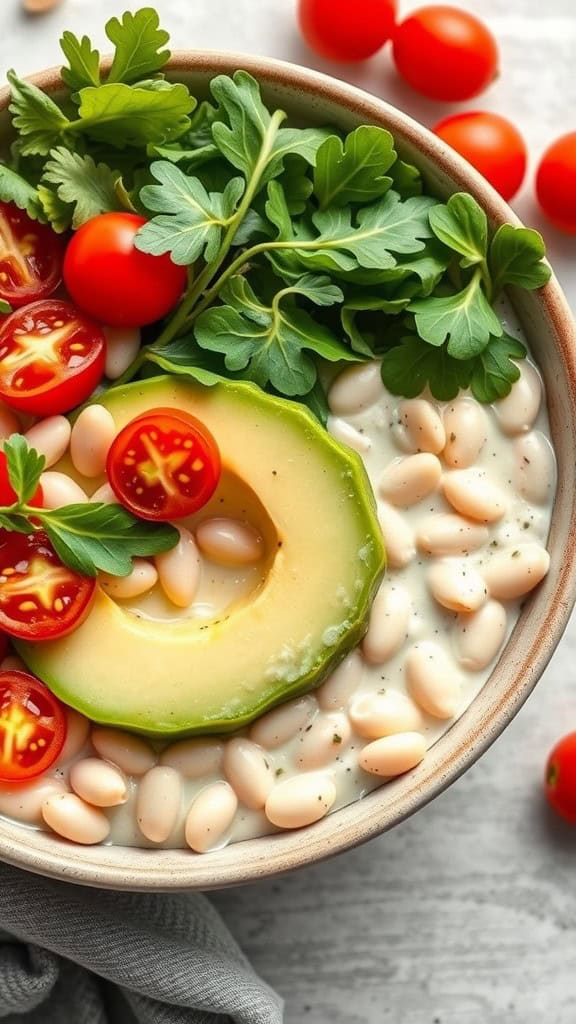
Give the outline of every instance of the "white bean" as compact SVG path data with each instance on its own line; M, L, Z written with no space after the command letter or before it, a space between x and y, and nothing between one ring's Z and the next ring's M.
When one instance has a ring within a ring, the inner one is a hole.
M128 775L142 776L156 764L156 757L151 747L140 737L114 729L103 727L97 727L92 730L91 741L95 749L100 756L116 765Z
M291 700L268 712L257 720L250 729L250 739L255 743L269 750L274 749L287 742L307 725L317 709L316 701L312 696L307 695Z
M42 824L42 805L48 797L66 792L66 786L58 779L50 777L44 777L27 784L21 783L0 783L0 813L23 823L37 825Z
M318 772L297 775L277 784L268 798L265 809L266 816L270 822L280 828L289 829L302 827L314 823L327 815L336 798L336 787L329 775Z
M385 544L388 562L391 568L398 569L405 567L415 557L416 551L414 532L404 515L398 512L393 506L383 502L378 502L378 518L382 531Z
M173 832L179 816L182 796L182 786L180 774L174 768L159 765L150 769L140 780L136 798L136 818L141 832L149 840L156 843L165 842Z
M105 326L103 330L107 341L106 350L105 373L109 380L117 380L128 368L136 357L140 348L141 338L140 329L136 327L132 328L126 327L115 327Z
M77 483L64 473L50 471L42 473L40 480L43 492L43 506L48 509L56 509L69 504L85 503L89 500L87 494Z
M238 799L233 789L227 782L219 781L203 789L194 800L187 815L185 827L185 836L187 844L195 851L199 853L205 852L221 843L226 833L232 824L238 807Z
M328 397L328 402L332 413L339 416L344 416L357 413L373 405L383 395L383 387L379 360L349 367L340 373L331 386Z
M427 452L437 455L443 450L446 440L444 426L438 413L431 403L423 399L417 398L406 400L401 403L397 411L397 419L404 428L410 451L415 452Z
M174 768L186 779L195 779L213 773L220 768L222 761L224 746L222 741L210 738L179 740L162 751L159 760L160 764Z
M128 797L128 789L126 780L121 772L115 766L95 757L83 759L75 762L70 769L70 785L74 792L89 804L100 807L111 807L125 803Z
M452 513L430 515L420 523L416 533L416 542L419 549L427 555L436 557L467 554L487 544L489 537L489 530L484 526Z
M411 611L411 598L404 588L385 583L380 589L373 603L370 614L368 630L363 640L361 647L364 659L371 665L383 664L399 651L407 638Z
M449 610L459 612L471 612L477 610L487 600L488 592L484 578L475 568L464 561L452 560L448 561L439 561L430 567L427 573L427 583L434 598L441 606Z
M46 458L46 468L49 468L60 460L67 450L71 435L71 427L69 421L63 415L54 415L38 422L26 431L25 436L30 447L35 449Z
M516 439L513 443L514 460L513 483L516 490L525 500L538 504L543 504L550 500L554 488L556 472L554 452L547 438L540 431L533 431Z
M70 454L75 468L82 475L90 478L99 476L105 471L107 458L110 447L116 435L116 424L111 414L103 405L93 404L82 410L73 426L70 441Z
M378 482L378 491L381 496L396 506L404 508L412 506L437 489L441 476L441 465L437 456L429 453L419 453L394 461L385 469Z
M153 563L143 558L134 557L133 566L129 575L123 577L110 575L106 573L98 573L98 583L107 595L115 599L131 599L150 591L157 581L158 573Z
M16 655L7 655L0 665L0 671L18 671L27 672L28 670L26 665L21 658Z
M105 483L92 494L89 500L93 503L118 503L118 499L111 487L109 483Z
M420 711L412 699L399 691L388 689L381 693L369 693L356 697L351 703L349 711L350 720L354 729L361 737L372 740L386 736L406 732L417 732L423 728L423 719Z
M295 762L299 769L312 770L322 767L334 761L349 743L351 732L349 719L342 711L319 713L308 729L303 735L296 749Z
M491 596L500 600L509 600L521 597L533 590L547 574L550 563L550 555L539 543L527 542L511 546L495 554L483 569L483 576Z
M370 773L378 776L393 777L404 773L413 768L423 760L426 752L426 742L424 736L417 732L404 732L378 739L365 746L359 755L358 762L361 768Z
M474 469L456 470L444 474L442 481L444 496L456 511L476 521L484 523L493 523L501 519L507 510L507 501L501 490L488 479L485 471Z
M67 728L65 742L56 764L62 764L68 762L79 753L87 745L90 732L91 724L88 718L76 711L70 708L66 708Z
M21 424L19 419L15 412L0 402L0 442L4 441L13 434L21 432Z
M85 845L97 844L106 839L110 831L110 822L103 812L87 804L77 795L70 793L61 793L48 796L42 804L42 816L46 824L55 832L70 841Z
M481 671L488 666L498 653L505 639L507 622L506 610L498 601L490 600L475 613L459 616L454 631L454 645L457 658L461 666L471 672Z
M542 386L540 377L537 371L530 363L524 361L519 365L520 377L513 385L508 396L494 403L493 407L498 418L501 429L505 434L514 435L528 432L534 424L539 411L542 398Z
M405 669L408 688L411 695L423 710L434 717L441 719L451 719L456 713L460 704L461 680L446 652L437 644L430 642L423 642L414 646L408 654L405 663Z
M338 417L328 416L327 429L332 436L342 443L350 447L361 454L366 454L372 446L370 439L364 434L360 432L345 420Z
M270 766L263 749L244 737L238 737L230 740L225 744L223 764L225 775L235 792L240 802L252 810L258 810L264 807L268 796L274 784L274 779Z
M180 538L175 547L156 556L155 563L160 584L167 598L177 607L188 607L193 601L199 587L201 574L201 558L194 538L190 531L183 527L178 527Z
M460 398L448 405L444 412L444 423L446 438L446 443L443 453L443 459L450 468L463 469L470 467L477 459L487 439L487 415L476 400L465 398Z
M335 710L345 708L360 684L363 672L363 661L358 651L353 649L319 688L316 692L318 703L323 710Z
M239 566L257 563L263 556L264 552L263 538L253 527L240 521L227 518L213 518L204 521L198 527L196 533L197 544L202 552L210 561L227 566Z

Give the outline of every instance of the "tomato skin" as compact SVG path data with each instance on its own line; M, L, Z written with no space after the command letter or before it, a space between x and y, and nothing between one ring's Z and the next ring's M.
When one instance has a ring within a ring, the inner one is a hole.
M0 298L10 303L14 309L52 294L61 281L64 240L49 227L33 220L13 203L0 203Z
M466 11L447 5L435 5L416 9L399 25L393 40L393 57L399 74L413 89L431 99L450 102L467 100L481 93L496 76L498 67L498 48L493 35L481 21Z
M146 222L145 218L131 213L107 213L97 216L83 225L73 236L67 248L64 260L64 279L67 290L80 309L106 325L136 327L151 323L165 316L177 303L186 285L187 269L173 263L169 255L154 256L140 252L133 243L137 232Z
M39 530L27 535L0 529L0 629L11 636L32 641L52 640L66 635L78 627L89 613L96 590L96 580L78 575L62 563L44 532Z
M365 60L377 52L393 36L397 5L396 0L355 0L352 6L348 0L299 0L298 17L301 33L312 50L322 57L339 62L352 62Z
M0 506L8 506L16 502L18 498L9 480L7 469L7 460L4 451L0 451ZM28 504L39 508L43 507L43 493L41 485L39 484L33 496L29 499Z
M0 782L15 782L26 781L42 774L55 763L64 745L67 731L67 719L64 705L54 697L45 685L29 673L22 671L0 671Z
M516 194L525 177L527 162L527 150L523 138L512 123L499 115L489 112L473 111L455 115L439 122L433 129L435 133L462 156L483 175L505 200L509 200Z
M119 502L139 517L151 521L167 521L183 518L194 513L208 501L216 489L221 473L219 449L209 430L199 421L185 412L171 408L158 408L134 419L123 428L112 443L107 460L107 473L109 482Z
M89 398L104 374L106 351L106 339L101 328L69 303L55 300L42 300L13 313L4 320L0 329L0 395L9 407L38 416L47 416L67 412ZM56 352L49 351L44 359L38 357L39 338L49 339L51 333L58 340ZM16 368L13 363L16 354L27 351L30 357Z
M538 166L536 177L536 191L538 202L547 218L560 230L570 234L576 234L576 132L571 132L555 140L544 153Z
M546 764L545 777L545 791L547 799L550 804L559 815L572 824L576 824L576 732L572 732L561 739L554 747L550 753Z

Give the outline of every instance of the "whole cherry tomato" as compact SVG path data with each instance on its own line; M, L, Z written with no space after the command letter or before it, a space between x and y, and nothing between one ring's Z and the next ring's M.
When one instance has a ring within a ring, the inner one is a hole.
M552 807L564 818L572 824L576 824L576 732L572 732L559 741L551 751L547 761L545 775L545 790L547 798Z
M135 247L134 240L138 230L146 222L143 217L129 213L106 213L95 217L84 224L73 236L66 251L64 262L64 280L68 292L79 307L104 324L115 326L142 326L164 317L178 301L186 285L187 269L173 263L169 255L155 256L141 252Z
M50 295L61 281L64 241L49 227L38 223L13 204L1 203L0 208L0 298L10 303L11 307L18 307Z
M546 150L539 163L536 179L536 192L539 203L546 216L557 228L568 233L576 233L576 132L571 132L559 138Z
M511 122L497 114L489 112L474 111L460 114L444 119L435 126L433 131L477 169L506 200L510 200L519 189L525 176L527 161L527 150L523 138Z
M346 0L299 0L298 16L301 32L311 49L326 59L342 62L351 62L364 60L376 53L391 37L395 28L396 0L354 0L354 4Z
M62 750L66 736L67 722L65 708L53 695L44 684L25 671L0 671L0 782L20 782L39 776L53 765Z
M498 68L498 51L495 39L484 23L468 12L452 6L438 5L422 7L412 12L398 27L393 40L393 56L398 72L410 86L428 98L447 102L467 100L483 91L496 76Z

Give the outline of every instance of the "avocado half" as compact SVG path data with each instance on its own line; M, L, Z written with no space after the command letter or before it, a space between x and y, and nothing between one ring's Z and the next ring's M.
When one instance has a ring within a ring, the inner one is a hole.
M385 567L385 553L371 486L359 456L333 439L303 406L264 394L251 383L225 381L209 387L181 377L159 377L110 390L96 399L112 413L118 429L150 409L172 407L187 411L205 423L219 444L226 480L239 482L267 518L262 526L267 554L259 587L212 622L187 619L164 621L141 617L114 601L99 589L90 615L76 631L58 641L17 644L26 665L62 700L95 721L160 736L225 732L240 728L271 707L320 684L364 634L371 604ZM90 492L102 483L79 476L67 461L54 469L66 469Z

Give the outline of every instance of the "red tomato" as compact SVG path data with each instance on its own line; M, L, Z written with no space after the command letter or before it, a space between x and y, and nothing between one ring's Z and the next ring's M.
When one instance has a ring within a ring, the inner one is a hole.
M67 290L79 307L105 324L116 326L139 326L153 322L165 316L178 301L188 281L186 268L173 263L168 255L154 256L140 252L133 243L138 230L147 221L143 217L129 213L108 213L97 216L83 225L73 236L66 251L64 262L64 278Z
M64 244L62 238L49 227L32 220L28 215L13 204L0 204L0 298L10 303L11 307L18 307L50 295L61 281L63 252Z
M2 662L8 653L8 649L9 641L8 637L4 634L0 632L0 662Z
M352 5L349 0L299 0L298 16L301 31L310 48L321 56L330 60L345 62L361 61L373 55L391 38L395 25L397 0L355 0Z
M186 413L176 409L158 408L134 419L122 429L113 442L108 456L107 471L110 484L120 503L142 519L162 521L182 518L195 512L210 499L219 481L221 469L219 450L213 437L202 423Z
M516 194L525 176L527 161L527 149L522 137L512 123L499 115L489 112L474 111L460 114L444 119L435 126L433 131L478 170L507 201Z
M18 498L11 484L8 476L6 454L0 450L0 506L9 506L16 502ZM29 501L28 504L39 508L43 506L43 493L41 485L38 486L33 496Z
M101 328L68 303L54 300L44 300L15 312L5 319L0 330L0 395L9 406L33 415L44 416L67 412L88 398L100 381L104 372L106 339Z
M548 218L557 228L568 233L576 233L576 132L571 132L557 139L545 152L538 167L536 179L536 191L539 204Z
M1 671L0 676L0 781L24 781L40 775L52 766L62 750L66 736L67 720L64 707L41 682L27 672L19 671Z
M0 529L0 628L9 635L33 641L51 640L66 635L79 626L88 614L95 593L96 581L79 575L62 563L44 532L38 531L28 535Z
M572 824L576 824L576 732L572 732L559 741L552 750L548 758L545 775L545 790L547 798L552 807L564 818Z
M466 100L482 92L496 76L498 67L498 49L493 35L481 21L466 11L450 6L439 5L419 8L400 24L393 39L393 56L398 72L412 88L431 99L446 101Z

